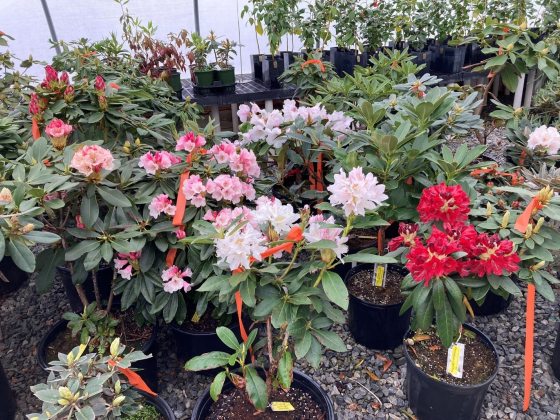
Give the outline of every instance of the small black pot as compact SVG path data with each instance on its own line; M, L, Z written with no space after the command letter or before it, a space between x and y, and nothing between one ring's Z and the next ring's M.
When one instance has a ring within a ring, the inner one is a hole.
M58 266L56 269L57 275L61 280L72 311L79 313L83 312L83 305L73 283L71 271L65 267ZM110 267L102 267L97 272L97 278L102 301L108 301L111 289L111 285L113 277L113 269ZM86 280L82 284L86 296L90 302L96 301L91 273L88 273ZM119 299L116 295L114 302L118 303Z
M140 370L139 373L142 378L152 390L157 391L158 387L157 369L157 334L158 328L156 323L153 327L152 334L148 342L144 345L142 349L134 349L139 350L146 354L152 354L152 357L132 363L132 367ZM40 341L38 346L37 355L38 364L42 369L47 370L49 366L47 358L47 348L54 339L67 328L68 321L63 319L57 322Z
M278 55L273 58L271 56L267 56L262 63L262 80L265 86L269 88L274 89L281 88L283 84L279 81L279 77L284 73L285 67L284 57Z
M419 420L476 420L480 418L481 410L488 388L495 378L499 367L499 360L495 347L488 337L471 325L464 324L463 327L476 333L494 352L496 359L496 368L491 377L481 384L466 386L450 384L435 379L423 372L414 362L409 353L406 345L404 346L407 365L406 391L410 407ZM409 337L409 330L404 337Z
M310 394L315 401L321 406L325 413L324 420L336 420L336 416L333 403L328 395L315 380L300 371L294 370L293 373L293 377L292 388L296 388L305 391ZM205 420L209 413L211 406L214 403L210 396L210 390L208 387L198 400L193 410L191 420ZM224 384L222 392L225 392L233 388L233 384L229 381Z
M378 56L379 52L378 50L364 50L360 55L359 61L359 65L363 67L368 67L372 66L370 59Z
M478 305L474 299L468 299L474 314L477 316L484 316L495 315L500 313L507 309L511 303L512 299L512 294L506 299L496 294L489 291L486 295L485 299L482 305Z
M8 256L4 256L4 258L0 262L0 270L2 274L10 281L7 283L0 278L0 296L17 290L29 279L29 274L22 270L13 262L12 258Z
M14 395L7 377L0 363L0 420L14 420L16 412L16 401Z
M348 319L348 324L351 334L357 342L371 349L383 350L392 349L402 344L402 337L409 328L410 324L411 309L401 316L399 314L402 303L387 305L380 305L371 303L354 296L350 292L349 296ZM375 266L372 264L360 264L350 270L346 275L345 282L348 283L353 276L362 271L371 269ZM389 264L388 269L406 275L406 271L399 267Z
M175 420L176 418L171 408L165 400L158 396L153 396L145 392L140 390L135 390L144 398L148 404L154 406L161 415L165 420Z
M212 351L219 351L230 352L231 350L220 340L215 331L208 332L191 330L187 331L183 329L175 323L171 323L170 326L172 330L175 341L177 355L179 359L183 364L193 357ZM228 327L234 332L239 341L241 340L240 328L236 318ZM201 371L200 374L207 376L214 376L220 369L212 369L214 370Z
M555 345L553 352L551 363L552 369L555 377L560 380L560 323L557 328L557 333Z
M330 60L338 76L342 77L346 74L353 75L355 66L360 63L360 58L356 50L347 49L343 48L333 47L330 50Z

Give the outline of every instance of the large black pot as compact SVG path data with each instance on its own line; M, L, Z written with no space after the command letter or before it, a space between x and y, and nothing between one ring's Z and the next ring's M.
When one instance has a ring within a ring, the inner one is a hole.
M466 51L467 47L463 46L452 47L452 46L443 45L439 46L429 47L434 49L433 53L433 58L431 64L431 71L438 73L449 74L453 74L461 72L465 62Z
M255 80L263 81L263 77L262 64L266 56L265 55L253 54L255 55L251 55L252 71L252 75Z
M431 72L432 70L431 66L432 62L432 51L429 50L425 51L416 51L412 50L408 53L414 57L411 61L417 65L425 64L425 67L419 72L418 76L420 76Z
M12 258L8 256L4 256L4 257L0 262L0 270L2 274L10 281L7 283L0 278L0 296L14 291L18 289L26 282L29 277L29 274L22 270L13 262Z
M360 63L360 58L356 50L351 50L343 48L333 47L330 50L330 60L338 76L342 77L346 74L353 75L355 66Z
M153 327L152 334L147 343L140 349L134 349L139 350L146 354L152 354L152 357L132 363L132 367L139 370L139 374L146 383L152 390L157 391L158 387L157 369L157 334L158 328L156 323ZM41 340L38 345L37 356L38 364L42 369L47 370L49 366L47 358L47 347L53 342L55 338L67 328L68 320L60 320L55 324Z
M279 55L274 56L274 58L271 56L266 56L262 63L262 83L269 88L274 89L281 88L282 84L279 78L285 70L285 66L284 57Z
M168 420L175 420L176 418L171 408L165 400L158 396L153 396L141 390L137 390L138 393L141 394L148 404L153 406L162 415L163 419Z
M333 404L330 398L325 391L322 390L321 386L310 377L300 371L294 370L293 373L293 377L292 388L296 388L305 391L311 395L314 400L321 406L325 413L324 420L334 420L337 418L335 413ZM208 387L206 390L198 400L193 410L191 420L202 420L206 419L213 403L214 403L210 396L210 390ZM222 392L226 392L233 388L233 384L229 381L224 384Z
M560 380L560 323L557 328L557 333L555 345L552 357L551 364L553 372L555 377Z
M4 371L0 363L0 420L14 420L16 412L16 403L10 384Z
M488 337L471 325L464 324L463 327L476 333L494 353L496 361L496 368L492 375L484 382L476 385L462 386L447 383L435 379L423 372L414 362L409 353L406 345L404 346L407 365L406 391L410 407L419 420L476 420L480 418L481 410L488 388L495 378L499 367L499 360L495 347ZM403 338L407 338L411 332L409 330Z
M484 302L480 306L474 299L469 299L469 302L473 310L474 316L484 316L495 315L500 313L507 309L511 303L512 299L512 294L506 299L496 294L489 291L486 295Z
M354 296L350 292L349 296L348 319L348 325L351 333L355 340L368 348L380 350L392 349L402 344L402 337L409 328L410 324L411 309L401 316L399 314L402 303L386 305L380 305L371 303ZM355 275L361 271L373 269L374 264L360 264L350 270L347 274L345 280L346 284ZM406 271L397 266L389 265L388 269L406 275Z
M219 351L228 352L232 351L220 340L215 331L206 331L187 330L175 323L171 323L170 326L172 330L175 341L177 355L180 361L184 363L193 357L212 351ZM229 327L235 334L239 341L241 341L240 327L236 319ZM201 375L210 376L215 375L220 369L200 371Z
M58 266L56 269L57 277L61 280L72 311L80 313L83 312L83 305L76 290L72 277L71 271L65 267ZM107 301L110 294L113 275L113 269L110 267L102 267L97 272L96 276L102 301ZM89 302L95 301L95 295L91 273L88 273L86 280L81 284L87 297ZM119 298L115 296L115 302L119 302Z

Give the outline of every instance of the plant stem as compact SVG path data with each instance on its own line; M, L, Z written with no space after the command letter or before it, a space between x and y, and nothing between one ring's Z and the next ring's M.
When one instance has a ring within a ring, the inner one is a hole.
M114 287L115 285L117 272L115 270L113 273L113 276L111 284L111 288L109 297L106 310L107 314L109 314L112 308L113 301L114 297Z
M266 321L267 340L267 344L269 363L268 373L266 379L266 383L267 395L271 395L272 389L272 379L275 373L275 363L273 355L272 329L271 322L271 317L269 316Z
M299 253L300 249L300 247L298 246L296 246L296 250L294 251L293 256L289 264L284 271L278 280L278 281L282 281L291 269L292 268Z
M101 309L101 299L98 282L96 270L92 270L92 279L94 290L96 303L98 308Z
M85 309L89 304L89 302L86 295L84 290L81 284L74 285L82 304L84 307Z
M326 272L327 266L325 265L321 270L314 284L313 285L314 288L318 287L320 283L325 272Z

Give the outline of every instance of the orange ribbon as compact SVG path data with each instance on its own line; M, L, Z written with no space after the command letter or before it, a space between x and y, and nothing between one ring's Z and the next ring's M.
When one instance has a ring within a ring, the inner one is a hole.
M482 175L487 174L496 175L494 176L511 177L511 185L518 185L523 182L523 178L518 175L518 173L509 173L497 170L497 166L493 166L489 168L476 169L472 171L470 175L474 177L482 176Z
M534 336L535 297L535 285L529 282L527 292L526 324L525 356L524 365L524 392L523 411L527 411L529 407L531 395L531 388L533 368Z
M38 123L36 119L34 117L32 120L32 135L34 140L36 140L41 137L41 135Z
M157 396L157 394L149 388L149 387L140 376L134 371L128 368L119 367L115 361L109 360L108 364L113 367L113 366L117 366L118 370L126 377L131 386L135 388L143 391L153 396Z
M533 197L533 198L527 207L523 212L517 219L515 225L514 224L515 229L522 233L526 232L528 225L532 217L534 210L539 210L541 207L541 203L537 197Z
M301 64L301 66L302 70L309 65L314 64L319 65L321 72L326 72L326 69L322 61L318 59L310 59Z

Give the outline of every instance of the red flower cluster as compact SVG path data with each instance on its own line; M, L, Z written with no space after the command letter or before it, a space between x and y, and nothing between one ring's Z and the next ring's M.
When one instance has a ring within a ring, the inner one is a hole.
M400 222L398 231L399 235L389 241L388 246L389 251L394 251L400 247L403 246L411 247L420 241L420 238L417 237L418 225L414 224L407 224Z
M423 190L417 209L422 222L437 221L454 224L466 221L470 210L470 201L468 196L463 190L460 185L451 186L441 183L441 184L430 187Z

